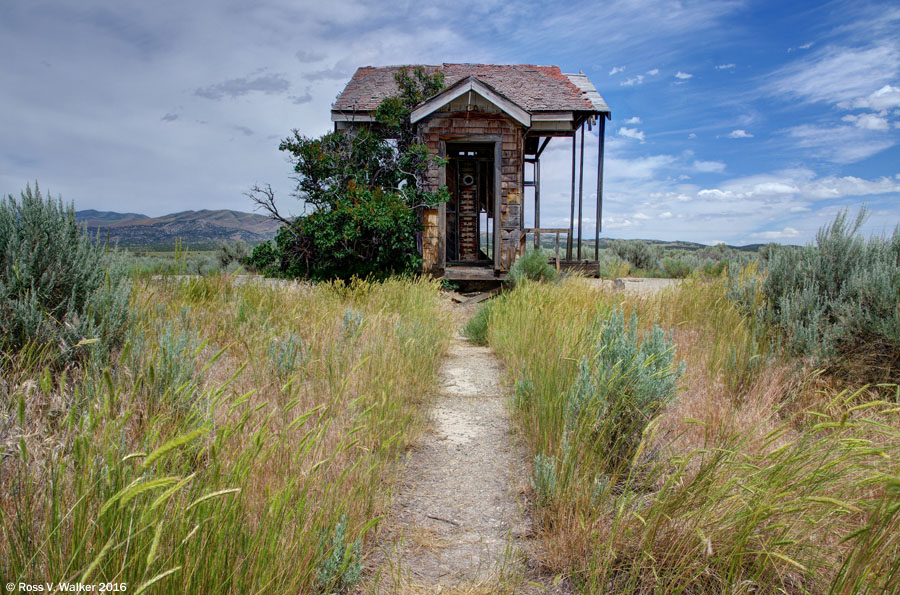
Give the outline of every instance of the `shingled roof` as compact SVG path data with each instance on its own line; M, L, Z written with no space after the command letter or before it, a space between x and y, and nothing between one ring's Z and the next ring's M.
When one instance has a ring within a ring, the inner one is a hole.
M446 88L468 77L479 79L528 112L555 111L579 111L609 114L608 106L584 74L564 74L558 66L472 64L445 64L439 65L422 65L430 75L439 70L444 73ZM370 112L375 110L384 98L396 92L397 88L393 75L401 68L412 68L416 66L398 66L376 67L366 66L358 69L332 107L332 111L347 112Z

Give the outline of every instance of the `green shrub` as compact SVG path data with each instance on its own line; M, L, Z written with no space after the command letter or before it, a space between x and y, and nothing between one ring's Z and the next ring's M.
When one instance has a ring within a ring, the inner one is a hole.
M296 130L279 144L279 149L290 154L297 183L295 197L303 201L310 212L306 215L288 218L279 214L271 187L251 189L249 196L283 224L275 242L255 250L250 261L255 268L284 277L304 277L316 280L363 278L384 278L398 274L413 274L421 271L421 258L417 249L417 234L422 227L419 217L421 207L449 200L448 188L430 189L425 176L432 166L444 164L443 159L431 153L415 134L416 126L410 122L410 113L423 99L435 95L443 86L443 75L417 67L412 72L402 67L395 75L397 94L383 99L376 113L377 127L334 131L317 138L306 137Z
M552 281L556 279L557 273L555 269L549 265L547 255L541 250L529 250L514 262L507 277L507 282L513 287L519 283L524 279L528 279L534 281Z
M659 249L641 240L612 240L609 246L615 255L631 264L634 268L646 271L659 268L660 262Z
M839 214L832 223L819 230L815 243L799 248L788 246L769 247L766 252L767 272L757 282L764 302L759 318L779 332L791 354L811 358L816 365L822 365L839 374L865 382L895 381L900 373L900 311L897 306L900 295L900 225L895 229L891 237L872 237L867 240L858 235L866 216L864 208L853 223L848 222L846 212ZM734 292L748 306L747 296L754 296L754 288L745 288Z
M628 261L624 260L619 257L612 254L606 253L600 257L598 268L598 274L600 278L609 279L613 279L622 277L626 277L630 274L632 267Z
M589 440L602 455L611 470L629 463L641 439L646 426L676 394L678 380L684 370L684 364L674 365L675 347L666 332L657 326L645 335L637 332L638 320L634 314L627 324L621 310L615 309L602 328L593 358L586 357L582 360L577 378L568 396L566 410L567 430L578 436L578 441Z
M29 343L48 347L51 361L60 364L82 359L91 353L103 356L122 342L130 317L130 286L124 261L117 252L92 239L77 224L73 206L42 196L36 183L33 192L29 185L17 200L10 195L0 203L0 350L14 353Z
M249 258L251 251L249 245L241 239L231 241L226 241L219 243L216 255L220 266L223 270L227 270L235 268Z
M662 267L668 278L685 278L691 275L696 268L700 265L699 259L686 255L675 257L667 257L662 260Z
M261 273L267 276L278 276L280 265L280 251L276 241L268 241L259 243L255 246L249 256L245 259L244 263L254 271ZM277 234L282 236L283 227Z

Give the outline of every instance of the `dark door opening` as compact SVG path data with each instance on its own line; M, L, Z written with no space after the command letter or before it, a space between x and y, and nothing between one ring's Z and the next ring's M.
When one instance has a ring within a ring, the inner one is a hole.
M447 145L446 179L451 198L446 206L447 264L459 263L488 265L493 263L494 255L494 178L494 148L492 144L456 143Z

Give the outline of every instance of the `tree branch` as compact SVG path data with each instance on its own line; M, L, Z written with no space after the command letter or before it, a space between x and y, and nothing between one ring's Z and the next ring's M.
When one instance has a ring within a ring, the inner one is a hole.
M266 183L265 188L255 184L249 191L244 193L255 205L253 210L265 210L270 218L289 226L292 225L293 221L281 215L276 206L274 192L270 185Z

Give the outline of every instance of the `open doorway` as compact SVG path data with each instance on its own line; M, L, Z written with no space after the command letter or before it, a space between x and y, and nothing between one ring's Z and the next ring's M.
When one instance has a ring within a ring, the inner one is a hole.
M448 264L491 265L494 260L494 145L487 143L447 143L447 155L446 178L450 199L446 206L446 258Z

